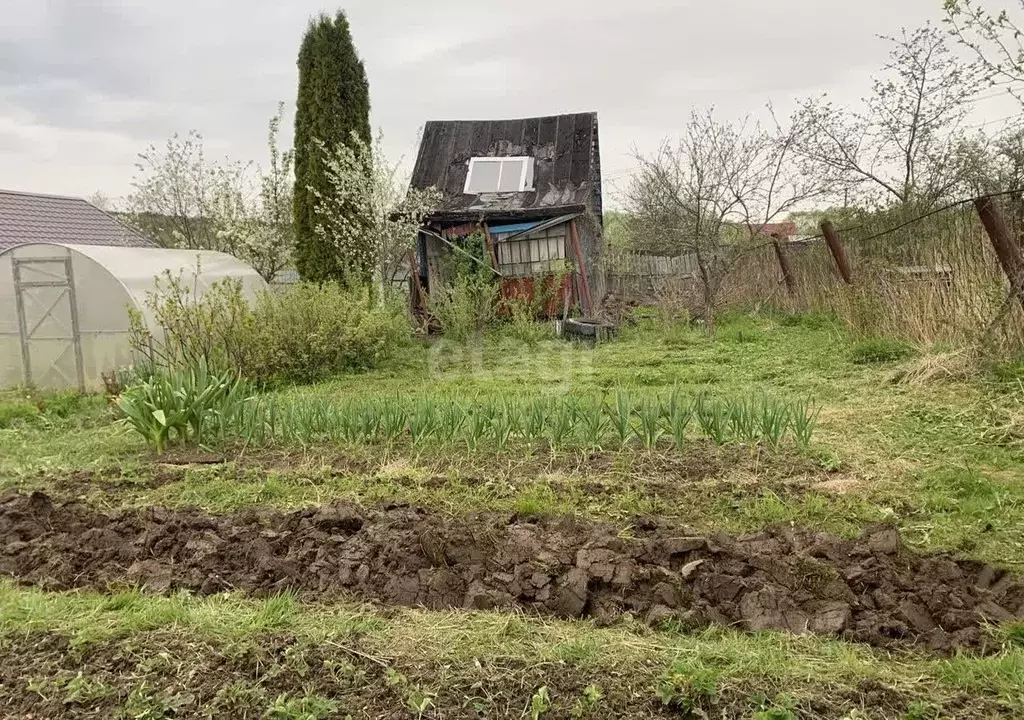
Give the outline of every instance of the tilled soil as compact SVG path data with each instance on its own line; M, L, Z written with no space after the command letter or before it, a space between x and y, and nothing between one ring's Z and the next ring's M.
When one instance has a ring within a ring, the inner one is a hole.
M217 517L195 509L119 510L108 514L78 501L58 502L39 493L0 495L0 572L49 589L138 585L155 592L185 589L205 594L234 589L262 593L291 589L326 597L341 594L391 605L481 609L522 608L564 617L591 617L609 623L629 613L654 625L673 621L692 628L715 623L755 630L772 629L837 636L878 646L919 644L940 652L985 645L984 624L1024 619L1024 578L995 568L945 555L921 556L903 547L897 530L887 526L870 527L858 540L844 540L818 532L785 527L737 537L721 533L708 535L654 519L637 518L627 539L615 528L567 518L546 520L486 514L453 519L404 506L367 510L341 504L286 513L256 509Z

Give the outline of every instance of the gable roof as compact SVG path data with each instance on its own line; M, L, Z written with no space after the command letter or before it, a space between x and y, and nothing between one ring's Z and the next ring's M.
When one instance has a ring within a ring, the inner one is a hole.
M559 214L568 210L581 211L591 207L600 218L601 208L601 182L597 116L594 112L509 120L431 121L426 123L411 183L414 188L438 187L445 196L435 217L452 218L471 218L483 215L502 216ZM474 157L518 157L533 157L535 161L534 190L528 192L467 195L464 190L470 159Z
M157 243L123 224L110 215L83 199L70 197L19 192L0 189L0 250L26 243L60 243L130 247L158 247Z

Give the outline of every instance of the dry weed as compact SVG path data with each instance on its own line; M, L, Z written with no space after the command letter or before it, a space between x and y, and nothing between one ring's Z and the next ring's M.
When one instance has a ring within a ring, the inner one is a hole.
M954 351L924 354L920 357L907 363L892 375L891 383L916 386L929 384L935 382L968 380L979 373L979 360L977 350L971 346Z

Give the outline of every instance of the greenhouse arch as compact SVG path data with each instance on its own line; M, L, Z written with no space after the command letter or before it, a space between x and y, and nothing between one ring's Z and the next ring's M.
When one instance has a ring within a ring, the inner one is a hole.
M151 329L156 325L146 302L147 294L155 290L157 277L168 271L194 285L199 296L216 283L229 278L240 279L245 296L251 303L266 284L253 268L233 257L219 252L154 248L37 243L16 246L0 252L0 387L27 385L45 389L103 390L103 373L133 363L129 334L129 308L138 311Z

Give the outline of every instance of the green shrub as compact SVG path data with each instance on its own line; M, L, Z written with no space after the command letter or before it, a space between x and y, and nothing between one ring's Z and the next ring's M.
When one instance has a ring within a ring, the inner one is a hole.
M490 269L491 262L483 234L477 233L457 241L461 246L458 252L446 253L440 275L448 280L431 286L428 306L431 314L448 338L462 342L479 335L496 319L499 294L498 276Z
M34 419L40 415L39 408L34 404L25 400L17 400L0 402L0 429L10 428L22 422Z
M835 326L836 322L834 318L824 314L804 313L794 313L792 314L785 314L780 317L778 321L782 327L800 327L815 330L820 330Z
M61 391L41 396L37 403L41 412L47 416L57 418L66 419L83 408L85 397L80 392L73 391Z
M329 282L323 285L299 284L279 291L262 295L250 314L239 337L236 365L245 377L260 381L280 379L305 383L338 372L373 368L389 358L409 338L409 326L401 304L390 298L383 298L366 287L344 287Z
M888 362L901 360L913 356L916 352L913 346L905 341L887 338L879 338L858 342L851 350L851 356L854 363L863 364Z
M168 367L189 367L203 360L210 367L237 366L240 337L251 311L239 280L227 279L214 285L202 292L198 285L186 282L184 272L174 275L167 271L156 279L154 291L148 293L145 303L157 326L149 327L141 311L130 310L130 340L136 355L136 365Z
M508 316L507 322L501 329L502 334L529 346L533 346L544 340L553 339L555 335L553 326L551 322L537 320L537 315L533 304L524 300L514 299L503 303Z
M299 284L261 294L252 308L247 301L240 282L228 279L211 287L202 297L179 276L166 275L158 281L157 290L148 297L147 305L158 325L156 333L146 326L140 313L132 315L132 345L142 364L165 368L195 367L199 362L263 383L278 381L311 381L344 371L373 368L389 357L409 338L409 327L401 302L362 286L343 287L335 283Z
M459 275L451 282L432 289L430 296L429 308L432 315L440 325L445 336L457 341L464 341L481 334L496 318L496 305L499 289L493 279L481 274L475 275Z

